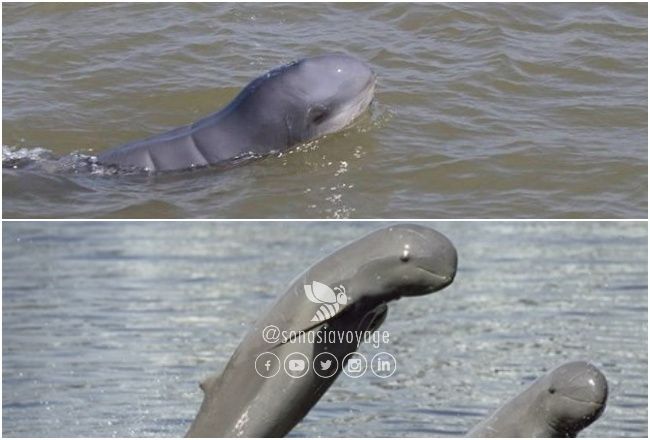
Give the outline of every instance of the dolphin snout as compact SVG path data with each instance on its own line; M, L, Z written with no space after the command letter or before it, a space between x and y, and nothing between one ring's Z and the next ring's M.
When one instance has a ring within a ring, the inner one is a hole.
M430 255L422 263L422 268L437 276L447 285L454 281L457 271L458 258L456 249L450 241L441 234L438 234L435 241L430 244Z
M566 364L564 375L569 378L565 383L559 385L560 391L562 395L576 401L601 405L606 402L608 395L608 386L607 381L603 373L593 365L587 362L581 361Z
M580 377L577 384L579 388L576 391L572 397L576 400L580 400L593 402L599 404L603 404L607 400L608 390L607 382L605 376L596 368L590 365L591 368Z

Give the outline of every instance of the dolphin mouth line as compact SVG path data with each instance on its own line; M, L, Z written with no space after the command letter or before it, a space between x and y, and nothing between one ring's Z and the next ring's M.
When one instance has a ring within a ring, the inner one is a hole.
M367 100L369 95L372 97L371 100L374 99L374 89L376 85L376 76L373 72L372 74L366 83L357 93L354 99L360 102L363 102Z
M605 402L606 401L596 401L580 399L564 395L562 395L558 396L575 402L598 406L602 406Z
M357 97L364 101L369 101L374 99L374 89L376 84L376 80L374 74L368 81L362 90L358 93Z
M376 77L373 75L364 89L362 93L370 95L370 99L371 103L374 100L375 96L376 81Z
M417 265L416 267L421 270L432 276L443 283L445 286L449 284L453 281L454 277L453 275L445 276L446 275L441 275L437 273L427 269L421 266Z

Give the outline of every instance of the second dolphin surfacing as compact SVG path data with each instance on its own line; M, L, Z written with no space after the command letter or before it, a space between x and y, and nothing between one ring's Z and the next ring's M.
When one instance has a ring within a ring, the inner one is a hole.
M605 408L608 394L607 380L602 372L592 364L582 361L573 361L560 366L538 379L522 392L507 402L469 432L468 437L525 437L563 438L576 437L578 433L600 417Z
M334 381L340 372L346 355L356 350L357 342L311 343L306 340L271 343L264 340L262 333L267 326L274 325L282 332L327 332L372 331L379 327L386 316L389 302L405 296L425 295L443 289L453 281L457 265L457 253L450 241L440 233L425 227L414 225L396 225L380 229L343 247L306 270L255 324L248 332L221 374L207 379L202 384L204 398L200 409L187 434L194 437L280 437L286 435L308 412ZM316 375L311 368L302 378L292 378L281 368L278 374L270 378L263 378L255 370L255 360L263 352L273 352L281 362L290 354L297 352L304 354L311 364L318 353L329 352L335 356L339 365L338 372L328 379ZM305 286L313 285L314 281L345 292L346 298L329 319L313 321L321 306L308 297Z

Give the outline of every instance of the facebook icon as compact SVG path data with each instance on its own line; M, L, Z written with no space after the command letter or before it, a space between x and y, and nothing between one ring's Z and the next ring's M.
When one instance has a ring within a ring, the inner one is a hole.
M270 378L276 375L280 371L281 365L279 358L273 353L269 352L264 352L257 356L255 363L255 369L258 375L264 378Z

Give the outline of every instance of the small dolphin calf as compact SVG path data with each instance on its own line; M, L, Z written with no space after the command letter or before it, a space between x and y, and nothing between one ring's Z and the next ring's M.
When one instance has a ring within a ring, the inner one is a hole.
M606 377L594 366L588 362L577 361L564 364L537 380L524 391L506 403L485 420L477 425L468 433L466 437L574 437L583 429L599 418L604 411L608 393Z
M202 383L204 398L200 409L187 434L192 437L280 437L286 435L308 412L334 381L347 361L346 356L357 349L358 342L345 339L352 332L362 333L377 329L385 319L389 302L404 297L423 295L441 290L453 281L457 265L457 251L448 239L436 231L416 225L397 225L379 230L349 244L315 264L300 275L248 332L220 375L209 378ZM316 374L316 367L336 369L326 374ZM315 358L320 355L327 356L322 363ZM291 376L292 369L301 371L300 375ZM300 334L307 336L301 341Z
M292 146L342 129L367 109L374 96L375 75L365 63L351 56L342 54L329 54L300 60L274 69L250 83L223 109L192 124L155 136L123 145L99 154L97 158L98 163L126 169L144 169L150 171L179 170L227 162L249 155L263 155L284 150Z

